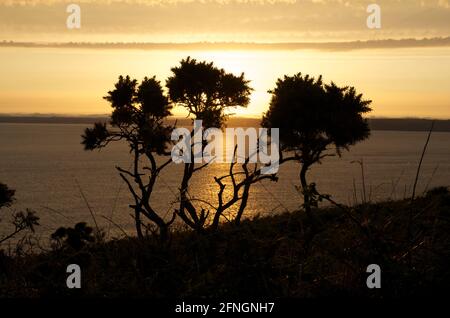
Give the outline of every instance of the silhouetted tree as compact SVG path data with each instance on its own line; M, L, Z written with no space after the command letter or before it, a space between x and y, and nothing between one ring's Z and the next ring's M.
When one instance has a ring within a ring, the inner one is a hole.
M12 219L11 223L14 227L13 231L5 236L0 238L0 244L15 236L22 231L27 230L34 232L35 230L35 226L39 225L39 217L36 216L36 212L28 209L24 212L21 211L12 213ZM15 190L9 189L7 185L0 183L0 209L3 207L8 207L13 203L14 199Z
M86 150L100 149L115 141L126 141L133 156L132 169L127 170L120 167L116 167L134 199L135 203L129 206L135 210L134 216L137 234L139 238L143 238L141 214L143 215L159 228L160 235L164 240L167 236L169 225L173 222L175 215L168 221L164 220L152 206L151 201L151 195L159 173L170 163L171 158L159 164L156 156L165 156L170 154L168 147L171 143L170 137L173 127L164 123L164 119L169 115L172 107L164 93L160 84L154 77L145 79L138 85L137 80L127 77L120 76L114 90L108 92L108 95L104 97L111 105L113 109L109 126L105 123L95 123L93 127L85 130L82 143Z
M236 76L217 67L212 63L200 62L189 57L180 62L179 66L172 68L173 75L169 77L166 84L171 101L187 109L192 120L201 120L205 129L212 127L223 128L227 117L227 109L235 107L246 107L249 103L252 89L243 74ZM202 232L210 212L202 208L198 213L188 194L190 181L193 174L205 167L208 163L196 166L192 159L192 163L185 163L183 176L180 187L180 207L176 212L185 223L198 231ZM223 189L219 193L219 201L222 205L214 209L219 216L228 205L224 206L222 201ZM193 158L193 144L191 150L191 158ZM216 178L216 182L220 184L220 179ZM237 191L242 188L242 184ZM238 196L234 198L242 199ZM204 142L202 146L206 146Z
M362 94L357 94L354 87L339 87L331 81L330 85L322 83L322 76L316 79L312 77L299 73L293 76L286 76L282 79L278 79L275 89L268 92L272 94L269 110L263 115L262 126L267 128L274 127L280 127L280 150L288 153L288 157L281 156L280 163L293 160L301 164L299 177L304 198L304 208L311 218L311 206L317 204L317 193L314 183L309 184L307 180L307 172L313 164L318 163L327 156L340 155L342 150L347 150L352 145L367 138L370 132L367 120L363 118L363 114L372 110L369 106L371 102L363 99Z

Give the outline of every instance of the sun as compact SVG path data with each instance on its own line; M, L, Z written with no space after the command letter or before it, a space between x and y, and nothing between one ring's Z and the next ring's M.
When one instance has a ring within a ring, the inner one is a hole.
M263 59L267 59L267 53L257 51L231 50L223 50L219 51L215 50L210 51L200 51L192 53L192 57L201 60L214 62L216 66L224 69L228 72L238 75L244 73L246 79L250 81L250 85L253 89L250 104L246 107L237 107L229 110L230 113L240 117L260 117L267 107L270 96L267 91L272 83L269 84L266 80L267 76L265 68L261 67L264 63Z

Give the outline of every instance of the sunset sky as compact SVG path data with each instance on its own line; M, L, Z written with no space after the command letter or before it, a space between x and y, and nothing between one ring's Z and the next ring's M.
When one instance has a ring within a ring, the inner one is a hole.
M373 116L450 118L450 46L414 48L408 47L342 51L334 50L276 50L267 52L252 50L239 51L223 50L165 50L58 48L45 47L37 48L19 47L15 44L0 46L0 113L104 114L109 111L108 105L101 98L112 86L119 74L130 74L138 79L155 75L163 82L180 59L190 55L196 58L210 60L232 72L245 73L255 89L250 106L238 114L258 117L267 107L269 96L266 91L272 88L278 77L299 72L308 73L315 76L322 74L325 80L353 86L375 102ZM417 39L450 36L450 0L394 0L386 1L304 0L101 0L22 0L0 0L0 41L49 43L74 42L143 42L182 43L206 41L211 42L331 42L413 38ZM71 2L81 6L81 29L69 30L66 26L67 13L66 8ZM367 29L367 6L375 2L381 6L382 29ZM356 41L353 48L359 48Z

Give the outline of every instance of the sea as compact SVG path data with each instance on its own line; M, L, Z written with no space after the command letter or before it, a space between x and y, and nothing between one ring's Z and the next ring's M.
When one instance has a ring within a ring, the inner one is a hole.
M114 143L99 151L85 151L81 143L81 136L87 124L0 123L0 181L16 191L16 200L12 206L1 210L0 235L10 231L8 212L32 209L41 218L35 234L44 242L60 226L72 226L79 222L86 222L93 227L96 222L109 239L127 234L132 236L135 228L130 206L133 202L126 186L116 170L116 165L126 169L130 168L131 158L126 143ZM372 131L371 137L343 153L341 157L330 157L313 166L308 176L310 182L315 182L320 193L331 195L334 200L342 204L353 205L363 202L375 202L408 198L411 194L419 162L427 137L427 132L400 131ZM278 182L266 180L253 185L245 215L249 218L299 210L303 201L298 190L299 182L299 164L287 163L280 167ZM450 132L433 132L423 160L416 191L419 195L434 187L450 185ZM152 203L156 211L164 217L170 218L177 204L177 193L182 175L182 165L171 164L161 174L154 191ZM229 164L212 164L194 176L189 191L191 197L211 204L216 204L218 187L213 177L227 174Z

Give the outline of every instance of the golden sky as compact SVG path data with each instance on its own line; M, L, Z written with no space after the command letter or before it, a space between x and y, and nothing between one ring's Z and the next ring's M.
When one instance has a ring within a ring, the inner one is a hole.
M109 112L108 104L102 99L119 75L130 75L138 79L155 75L164 83L172 67L187 56L213 61L219 66L237 74L244 72L254 88L251 105L246 109L237 111L239 115L258 116L267 109L270 96L266 91L274 87L276 79L286 74L301 72L315 76L323 75L325 80L353 86L374 102L372 115L396 117L427 117L450 118L450 48L447 41L445 46L386 48L341 51L337 50L202 50L89 49L84 47L58 48L35 48L0 45L0 113L104 114ZM331 42L369 40L444 37L450 36L450 0L377 0L381 8L382 29L371 30L366 27L367 6L375 1L317 0L74 0L0 0L0 41L53 42L188 42L206 41L213 42ZM69 30L66 26L67 13L66 8L69 3L79 4L81 9L81 30ZM355 41L351 48L359 48Z

